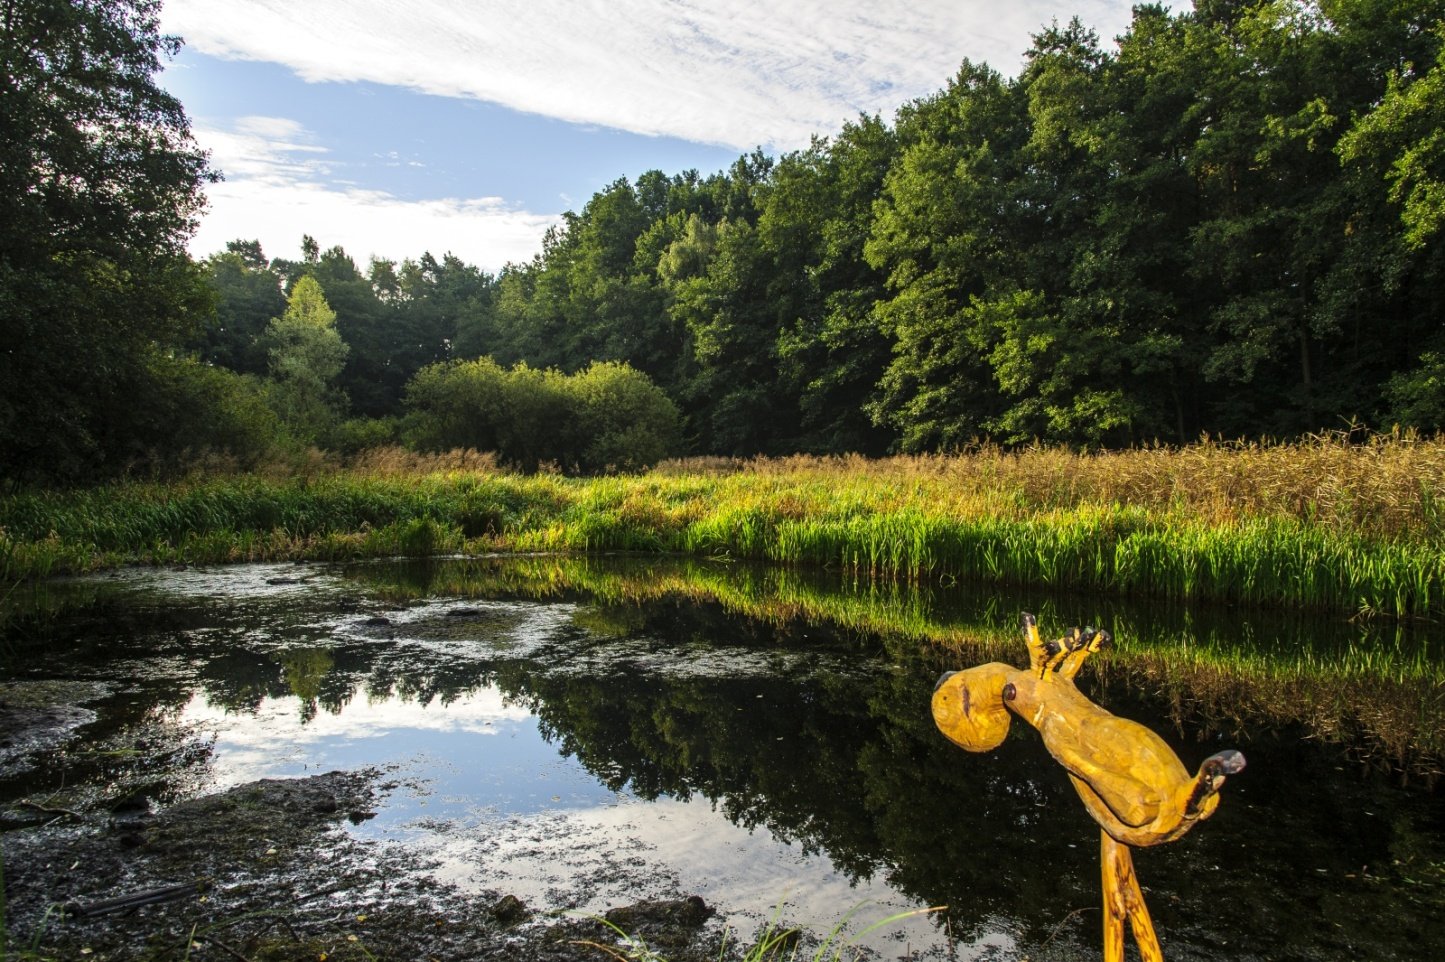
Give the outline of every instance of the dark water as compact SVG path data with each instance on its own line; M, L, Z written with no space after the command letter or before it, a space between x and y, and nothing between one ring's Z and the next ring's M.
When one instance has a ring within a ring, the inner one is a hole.
M1425 728L1441 685L1429 668L1436 640L1424 629L1373 628L1372 655L1356 664L1360 626L1141 605L1103 608L1095 599L1018 597L963 589L804 584L761 569L523 559L506 561L148 570L50 585L12 603L0 671L0 701L51 690L82 710L58 744L11 746L0 779L0 803L65 796L73 805L139 791L158 805L260 778L379 766L391 789L375 818L349 829L361 837L430 854L437 878L466 889L513 892L534 906L590 911L670 893L701 893L735 930L751 930L775 915L825 932L850 914L854 929L905 909L947 907L870 934L863 942L889 959L916 953L961 959L1098 958L1098 831L1032 729L1018 723L1000 750L969 756L935 731L927 706L937 672L999 656L930 651L917 641L919 631L1006 636L1022 604L1055 618L1126 626L1142 659L1184 636L1255 678L1262 669L1231 650L1275 650L1283 676L1354 691L1372 664L1424 693ZM1362 752L1260 702L1257 692L1225 720L1216 708L1228 692L1196 701L1107 665L1085 671L1083 687L1109 708L1163 733L1190 769L1221 746L1244 749L1250 767L1227 784L1219 814L1183 840L1134 857L1169 959L1445 959L1445 798L1355 760Z

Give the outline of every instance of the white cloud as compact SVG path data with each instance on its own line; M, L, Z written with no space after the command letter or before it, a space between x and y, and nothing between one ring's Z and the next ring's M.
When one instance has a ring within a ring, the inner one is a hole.
M439 256L450 251L467 262L495 271L508 261L526 261L539 249L542 235L560 217L523 211L497 197L445 198L411 201L382 191L363 189L338 182L327 149L314 143L312 135L294 120L272 117L245 117L229 129L198 125L194 131L201 146L211 151L213 165L224 172L227 179L206 189L210 207L189 247L194 255L203 256L222 249L232 239L259 239L268 255L296 257L303 234L312 233L324 248L340 243L363 270L372 255L399 260L429 251Z
M296 697L264 698L250 713L237 713L212 704L203 694L195 694L179 715L182 724L216 734L213 748L215 788L223 788L267 777L290 777L309 766L321 765L343 746L367 739L382 740L408 733L426 732L435 735L459 733L471 736L498 735L530 722L530 712L509 702L496 689L484 688L448 705L426 704L397 697L367 698L359 690L338 712L319 711L308 720L302 718L300 701ZM386 761L385 748L371 750L373 762Z
M430 0L168 0L163 25L207 55L282 63L311 81L369 81L437 94L473 98L559 119L746 149L761 144L775 150L804 146L812 134L828 134L861 112L890 116L899 104L940 89L965 57L1013 74L1033 31L1076 14L1108 39L1128 23L1130 0L789 0L613 0L607 3L572 0L496 0L482 5Z
M626 0L492 0L484 5L429 0L167 0L162 25L204 54L282 64L309 81L367 81L441 95L471 98L570 122L747 149L760 144L774 152L804 146L813 134L829 135L860 113L891 115L904 102L940 90L965 57L1013 73L1033 31L1076 14L1107 39L1122 31L1129 19L1129 0L839 0ZM207 190L212 206L190 248L199 257L220 249L230 240L258 238L272 255L295 255L303 233L313 233L324 247L340 242L362 266L371 255L395 258L448 251L489 270L532 257L557 215L528 212L493 196L410 200L346 183L344 166L298 122L280 117L246 117L226 129L198 125L196 133L228 180Z

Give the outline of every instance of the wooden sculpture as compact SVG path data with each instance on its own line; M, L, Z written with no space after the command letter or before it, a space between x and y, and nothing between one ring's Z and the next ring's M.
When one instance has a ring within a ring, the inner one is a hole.
M1138 723L1112 715L1079 692L1073 680L1090 655L1111 645L1109 632L1075 629L1058 641L1042 642L1033 615L1023 614L1023 629L1031 665L1024 671L996 662L942 676L931 699L934 720L945 736L968 751L985 752L999 746L1007 735L1012 715L1018 715L1038 729L1050 754L1064 767L1090 815L1101 825L1105 962L1123 962L1125 919L1129 922L1143 962L1162 962L1162 952L1132 866L1131 846L1151 846L1179 838L1215 811L1224 779L1245 769L1245 757L1233 749L1210 756L1192 776L1160 736Z

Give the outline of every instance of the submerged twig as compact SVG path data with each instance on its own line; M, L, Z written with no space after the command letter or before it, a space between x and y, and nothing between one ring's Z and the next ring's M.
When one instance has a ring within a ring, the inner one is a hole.
M17 804L22 807L33 809L45 814L71 817L81 821L85 818L82 814L66 808L51 807L27 800L20 800Z
M1051 943L1068 923L1072 918L1086 912L1099 910L1099 907L1093 906L1086 906L1071 911L1058 923L1048 937L1040 946L1041 949Z
M200 936L201 940L220 949L241 962L252 962L249 958L223 941L212 936Z

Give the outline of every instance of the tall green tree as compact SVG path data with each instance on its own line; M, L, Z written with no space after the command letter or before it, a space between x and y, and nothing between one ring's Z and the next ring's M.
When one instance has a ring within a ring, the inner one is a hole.
M1388 340L1398 351L1383 359L1389 374L1379 415L1384 426L1398 425L1430 431L1445 430L1445 327L1438 320L1445 307L1445 169L1445 11L1439 3L1420 6L1435 6L1433 26L1404 33L1400 17L1368 16L1379 11L1347 6L1349 35L1397 53L1395 62L1375 60L1386 72L1386 92L1358 115L1337 146L1346 167L1386 196L1387 204L1365 193L1350 224L1371 241L1372 261L1380 266L1377 290L1388 290L1397 313Z
M268 361L263 339L269 321L284 311L286 306L280 275L271 269L258 241L229 241L225 250L206 258L202 265L216 298L215 310L184 343L205 362L242 373L265 375Z
M773 169L759 218L760 240L773 259L768 297L779 319L778 352L779 375L798 409L798 434L791 444L812 453L884 453L893 433L876 425L865 409L891 358L890 345L874 314L875 304L886 297L885 274L868 263L863 252L873 221L873 206L897 149L895 134L877 117L864 117L849 123L830 141L818 140L807 150L783 157Z
M1010 222L1027 133L1021 90L986 65L965 62L957 75L941 93L904 106L896 123L901 150L886 175L865 251L869 265L885 273L889 294L876 308L881 327L893 344L893 356L869 407L872 418L895 433L903 451L934 450L965 444L983 435L1003 407L980 340L971 334L978 325L976 305L1000 278L1011 278L1022 241Z
M157 85L156 75L181 42L158 32L158 0L6 0L0 6L0 317L0 472L6 477L82 477L119 468L127 445L125 413L146 400L132 393L147 369L147 359L157 342L175 343L209 308L201 277L183 251L203 202L202 187L210 177L205 156L195 145L181 104Z
M726 220L717 226L715 243L704 273L675 282L670 312L688 331L695 370L683 389L683 406L698 449L712 453L742 456L784 453L796 432L796 404L790 404L777 374L779 321L767 296L771 265L754 226L747 221Z
M284 314L272 321L267 332L269 351L273 406L282 422L297 441L323 444L345 413L346 397L336 385L345 363L349 349L336 329L336 314L329 306L319 283L307 274L293 286Z
M341 246L333 246L322 252L310 237L311 246L302 245L306 265L301 276L314 279L323 295L326 305L333 313L336 332L348 347L346 362L337 379L337 387L346 394L357 412L376 417L394 413L408 372L393 374L389 365L397 351L397 310L379 297L372 284Z

